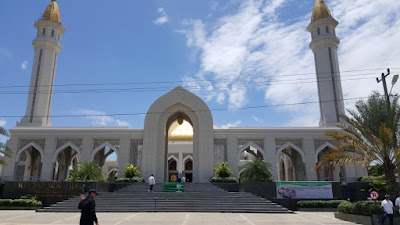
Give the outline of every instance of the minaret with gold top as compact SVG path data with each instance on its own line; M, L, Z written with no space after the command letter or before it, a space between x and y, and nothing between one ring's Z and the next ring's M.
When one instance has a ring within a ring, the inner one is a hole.
M40 20L36 21L34 25L38 32L33 44L35 53L34 56L32 72L29 92L26 113L17 126L24 127L51 127L50 115L54 82L58 55L62 48L60 42L61 36L65 33L65 29L61 24L61 17L59 7L56 1L52 0L47 7Z
M321 116L320 121L320 126L326 127L335 126L341 122L340 116L345 114L339 65L337 51L340 41L336 35L335 29L339 23L332 16L326 4L323 0L316 0L312 14L311 22L307 29L311 33L312 39L310 46L314 54L318 87L318 91L320 104L320 112Z

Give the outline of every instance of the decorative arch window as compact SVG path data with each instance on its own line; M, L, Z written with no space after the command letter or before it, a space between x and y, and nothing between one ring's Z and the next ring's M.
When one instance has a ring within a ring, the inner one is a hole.
M54 37L55 32L53 28L52 30L51 35L51 37Z
M329 33L331 33L329 31L329 27L327 25L326 28L326 32Z
M174 160L170 160L168 168L169 170L173 171L177 170L177 162Z
M317 34L320 35L321 31L320 33L320 28L318 26L317 30Z
M188 171L193 170L193 162L191 160L187 160L189 161L186 161L185 166L185 170Z
M45 35L46 33L46 28L43 28L42 35Z

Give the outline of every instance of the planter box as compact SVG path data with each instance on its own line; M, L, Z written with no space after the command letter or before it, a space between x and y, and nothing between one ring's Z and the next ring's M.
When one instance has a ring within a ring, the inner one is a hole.
M378 221L381 219L381 215L366 216L357 215L349 214L338 212L335 213L335 218L336 218L347 221L352 222L359 224L368 225L378 225L379 223ZM400 217L394 217L394 224L400 224ZM386 218L385 224L389 224L388 218L387 220Z
M311 212L338 212L338 209L336 208L298 208L298 211Z

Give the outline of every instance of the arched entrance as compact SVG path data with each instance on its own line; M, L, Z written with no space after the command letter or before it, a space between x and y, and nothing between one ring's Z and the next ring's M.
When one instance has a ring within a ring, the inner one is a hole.
M104 177L108 182L112 182L115 180L115 176L110 176L110 172L114 170L118 171L112 174L116 175L114 174L118 173L118 172L119 162L118 164L119 150L119 146L115 145L113 145L107 141L95 148L92 153L91 160L92 161L99 165L102 171Z
M213 175L214 164L213 155L214 144L213 123L211 114L206 104L198 97L192 93L181 87L178 87L156 100L150 108L145 119L142 170L143 175L147 177L151 174L155 175L156 181L161 182L169 181L168 172L168 160L169 130L178 119L180 117L191 125L193 132L193 139L192 144L193 148L192 167L193 182L200 183L205 183L209 182L209 178ZM183 162L180 169L178 161L178 168L183 173Z
M39 181L41 177L42 165L43 150L36 144L32 143L19 150L17 154L16 168L15 175L17 180L21 180L28 181L35 180Z
M68 180L70 170L76 169L78 166L78 152L70 146L68 146L63 149L60 149L60 151L56 151L53 161L54 162L53 179L53 180L58 181L64 181Z
M189 157L193 158L193 128L190 120L188 116L181 112L177 112L168 120L167 127L168 143L167 147L168 165L167 181L172 182L180 182L182 177L185 176L185 159ZM192 165L190 182L193 178L193 160L191 160Z
M278 180L283 181L302 181L306 180L305 165L305 159L303 151L299 147L289 142L282 146L277 150L277 154Z

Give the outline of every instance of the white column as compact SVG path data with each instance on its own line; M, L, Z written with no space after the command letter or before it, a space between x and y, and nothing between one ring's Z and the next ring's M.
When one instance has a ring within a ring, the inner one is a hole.
M315 155L314 142L313 138L308 137L304 137L306 138L303 138L303 150L305 153L305 171L306 179L309 181L316 181L317 179L317 173L315 169L314 168L316 164Z
M229 167L232 169L232 176L234 177L238 177L238 142L237 138L233 137L228 137L227 140L227 159Z
M118 161L118 178L120 178L124 176L123 172L126 165L127 164L129 163L130 157L130 147L131 141L129 137L125 137L120 139L119 148L119 153L117 161Z
M19 149L18 148L19 137L14 135L11 135L9 140L6 143L6 144L13 152L10 158L4 158L7 160L7 164L5 165L3 165L1 173L2 177L8 178L10 179L14 178L16 171L16 156L18 152Z
M53 171L54 169L53 156L56 149L55 150L56 144L56 138L53 136L49 136L51 137L46 137L44 151L44 155L42 161L42 166L41 177L40 177L42 181L51 181L52 179Z
M270 164L270 171L273 177L272 179L276 181L277 180L279 179L277 166L278 166L276 150L276 146L275 139L274 137L266 137L264 140L264 148L266 157L265 161L269 164Z

